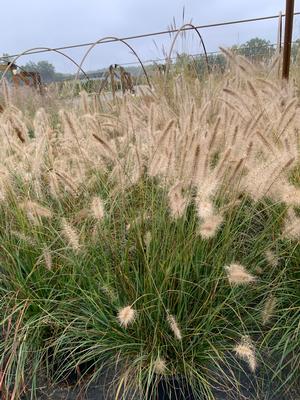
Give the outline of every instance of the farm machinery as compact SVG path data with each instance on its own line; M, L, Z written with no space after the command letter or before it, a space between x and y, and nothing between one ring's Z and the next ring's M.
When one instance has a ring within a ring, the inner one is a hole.
M99 91L100 94L103 89L110 80L113 97L115 97L116 90L121 89L123 94L127 92L134 94L135 92L134 84L133 82L132 75L121 66L117 64L112 64L109 68L104 77L102 84Z
M23 69L15 64L11 62L7 62L3 63L0 63L0 72L4 72L7 70L11 72L12 76L12 81L15 87L20 87L22 84L27 86L32 87L39 91L42 95L43 91L43 86L40 74L38 72L34 71L27 71Z

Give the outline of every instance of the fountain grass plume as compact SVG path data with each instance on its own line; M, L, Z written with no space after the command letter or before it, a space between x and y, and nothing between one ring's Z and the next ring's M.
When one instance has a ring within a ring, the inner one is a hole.
M281 364L274 375L275 380L287 359L299 376L299 289L299 138L298 97L293 82L285 86L264 66L254 66L245 59L224 50L232 69L224 75L211 73L205 81L190 72L170 69L168 77L158 77L150 91L111 100L103 93L99 95L81 92L81 99L64 99L65 88L52 90L41 102L24 90L12 97L5 86L0 119L0 178L1 188L0 317L3 340L0 344L1 389L9 399L11 387L19 398L24 386L23 377L28 376L35 394L40 371L44 371L47 379L54 381L86 367L82 382L88 384L99 377L103 368L112 367L118 371L116 388L143 393L150 391L151 383L174 376L183 377L197 393L213 398L212 372L218 372L217 382L228 379L228 358L245 361L252 374L258 372L262 364L271 371L273 367L266 354L280 352Z

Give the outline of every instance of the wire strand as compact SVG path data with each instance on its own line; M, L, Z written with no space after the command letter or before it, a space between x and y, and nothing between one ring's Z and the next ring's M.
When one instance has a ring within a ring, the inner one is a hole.
M271 15L273 16L268 16L246 19L237 20L221 22L217 23L195 26L196 29L203 29L216 27L230 25L245 23L275 19L279 18L279 15ZM97 44L98 45L115 42L122 41L126 41L148 37L164 35L178 32L180 29L171 29L155 32L142 34L130 36L122 38L108 39ZM87 43L77 44L66 46L59 47L51 49L40 50L32 51L25 54L27 55L45 53L53 51L57 51L78 48L90 46L94 44L94 42L89 42ZM6 60L10 57L17 57L23 53L17 53L19 54L14 54L0 57L0 60ZM195 28L190 27L186 27L181 31L189 31ZM300 15L300 12L295 12L294 15ZM282 17L285 17L285 14L282 14Z

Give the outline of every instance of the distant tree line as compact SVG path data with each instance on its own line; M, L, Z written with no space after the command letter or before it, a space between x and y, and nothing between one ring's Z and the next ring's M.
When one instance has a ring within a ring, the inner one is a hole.
M234 53L244 56L255 62L259 62L268 60L276 53L276 48L272 45L270 41L256 37L244 43L244 44L232 46L231 49ZM67 74L56 72L54 65L48 61L42 60L43 61L36 62L30 61L23 65L22 68L27 71L32 71L39 72L44 83L56 82L74 78L74 74ZM199 75L207 71L207 67L206 58L202 55L193 57L187 54L183 53L177 55L173 67L178 68L187 67L196 70ZM227 63L225 56L221 53L216 53L214 54L208 54L208 63L211 69L216 70L224 71ZM298 62L298 55L300 47L300 38L293 43L291 52L292 62ZM140 66L131 66L125 69L135 77L141 75L142 71ZM156 64L149 64L146 68L149 73L158 69ZM105 69L100 69L92 73L100 73L107 70ZM7 61L11 61L7 55L3 53L3 57L7 56Z
M47 61L40 61L36 63L31 61L30 61L21 67L27 71L33 71L38 72L41 76L42 80L44 83L48 83L56 81L61 81L67 79L73 75L71 74L67 74L56 72L54 65Z
M47 61L43 60L36 63L32 61L30 61L23 65L18 64L21 68L23 70L30 72L38 72L40 75L44 83L48 83L56 81L61 81L72 77L72 74L67 74L56 72L54 65ZM5 52L1 58L5 58L4 62L11 62L13 61ZM6 78L10 81L12 79L9 73ZM0 72L0 76L2 75Z
M254 62L261 62L270 60L276 52L276 48L270 41L256 37L248 41L241 45L237 45L230 47L233 53L244 56ZM179 67L185 65L196 66L197 73L201 74L205 72L207 69L206 59L204 55L192 57L186 54L179 54L176 59L176 63ZM221 53L214 54L208 54L208 63L211 69L216 69L222 71L224 71L226 67L226 57ZM300 38L292 44L291 58L293 63L300 61L298 58L300 47Z

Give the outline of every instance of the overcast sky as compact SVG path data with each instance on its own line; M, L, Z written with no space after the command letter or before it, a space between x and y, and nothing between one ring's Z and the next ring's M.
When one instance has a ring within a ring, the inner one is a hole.
M116 36L121 37L167 29L174 17L178 26L182 25L182 11L185 6L185 22L192 21L196 25L206 24L229 20L251 18L278 14L279 10L285 11L285 0L16 0L12 1L0 0L1 8L0 37L0 54L5 53L13 54L34 47L44 46L49 47L56 47L94 41L104 36ZM209 51L216 51L219 46L229 46L235 44L240 44L256 36L268 39L274 44L277 37L277 20L249 23L218 28L202 29L202 36ZM124 45L115 43L97 46L86 61L83 68L89 70L96 69L114 63L123 63L135 61L134 57ZM143 60L154 59L162 57L162 45L167 49L170 44L170 39L168 35L161 37L135 40L130 42ZM42 54L37 56L23 57L18 64L23 64L30 60L37 61L43 59L51 61L59 72L74 72L74 66L68 61L57 55ZM201 48L196 36L191 31L184 40L180 40L176 50L197 53L201 52ZM78 49L67 52L79 62L86 49ZM300 37L300 18L296 16L295 23L294 37ZM300 11L300 0L295 0L295 11Z

